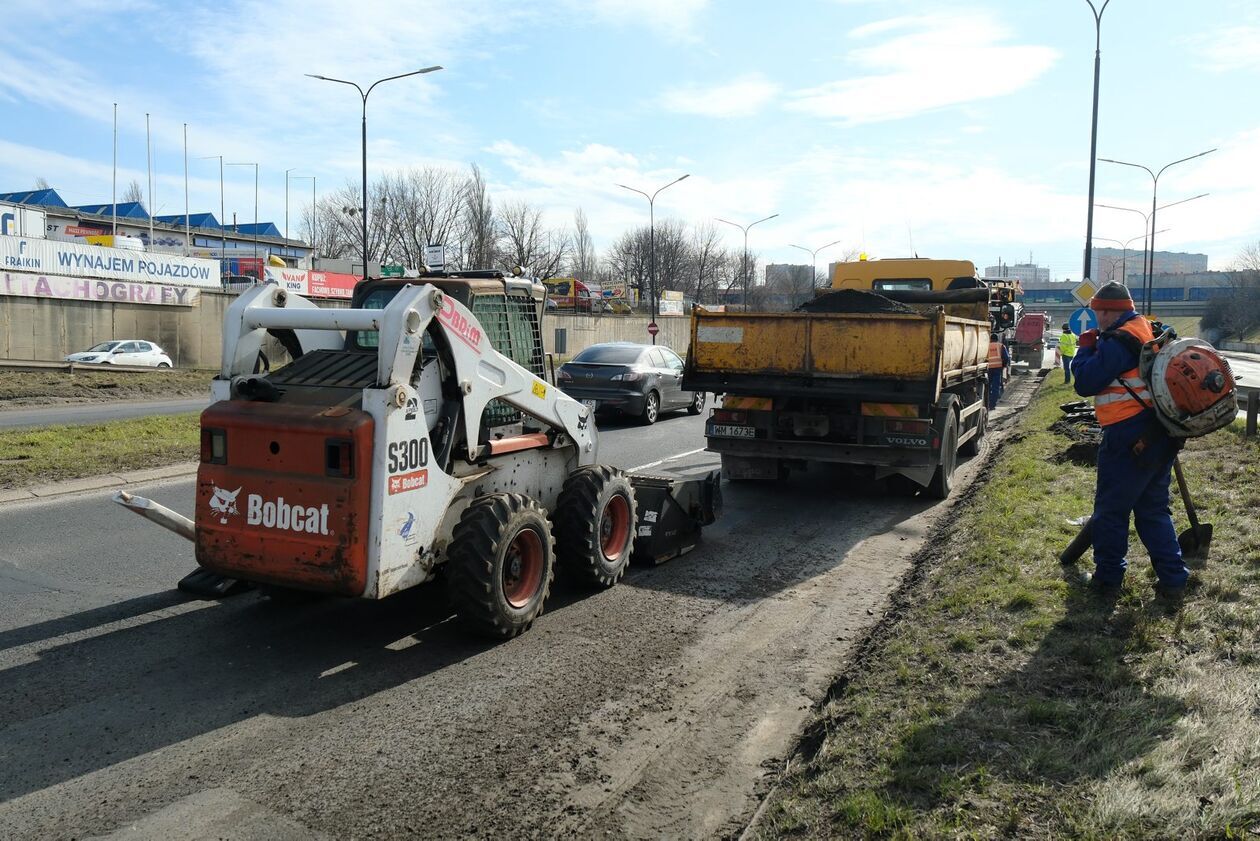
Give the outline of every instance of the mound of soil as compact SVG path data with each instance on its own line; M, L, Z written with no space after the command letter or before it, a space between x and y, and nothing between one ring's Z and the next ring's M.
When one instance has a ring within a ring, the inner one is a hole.
M896 302L876 293L859 290L835 290L823 294L797 307L796 312L817 313L915 313L914 309L904 304Z
M1101 428L1093 423L1074 422L1064 419L1056 422L1049 427L1049 431L1065 436L1073 442L1066 450L1050 458L1051 462L1058 464L1069 462L1083 466L1096 466L1098 448L1101 442L1102 434Z

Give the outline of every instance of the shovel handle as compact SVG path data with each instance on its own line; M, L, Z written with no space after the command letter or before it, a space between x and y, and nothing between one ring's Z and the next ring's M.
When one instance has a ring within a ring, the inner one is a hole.
M1178 456L1174 456L1173 463L1173 467L1180 493L1192 527L1196 534L1199 530L1200 526L1196 511L1191 500L1181 464Z

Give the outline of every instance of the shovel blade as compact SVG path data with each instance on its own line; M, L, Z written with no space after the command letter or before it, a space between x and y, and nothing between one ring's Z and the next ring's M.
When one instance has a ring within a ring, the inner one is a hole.
M1208 556L1213 533L1213 525L1201 523L1197 528L1189 528L1178 535L1178 542L1182 552L1183 558L1201 559L1206 560Z

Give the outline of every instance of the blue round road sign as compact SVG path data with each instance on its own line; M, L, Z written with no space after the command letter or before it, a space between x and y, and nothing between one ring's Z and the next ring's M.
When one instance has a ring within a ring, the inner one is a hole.
M1092 329L1096 329L1098 325L1097 317L1091 309L1087 308L1079 308L1073 312L1069 318L1068 322L1070 330L1078 337L1084 332Z

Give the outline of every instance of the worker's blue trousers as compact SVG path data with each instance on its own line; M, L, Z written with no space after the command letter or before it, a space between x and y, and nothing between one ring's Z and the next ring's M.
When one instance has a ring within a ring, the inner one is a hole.
M989 368L988 406L989 411L995 410L999 399L1003 391L1004 386L1003 381L1003 368Z
M1176 454L1172 441L1146 411L1136 417L1105 427L1098 457L1097 483L1092 528L1096 580L1108 585L1120 585L1127 567L1129 520L1132 513L1138 535L1149 553L1159 581L1168 588L1184 587L1189 574L1182 558L1170 510L1170 488L1172 460ZM1152 423L1155 429L1141 455L1135 456L1132 450L1134 443Z

